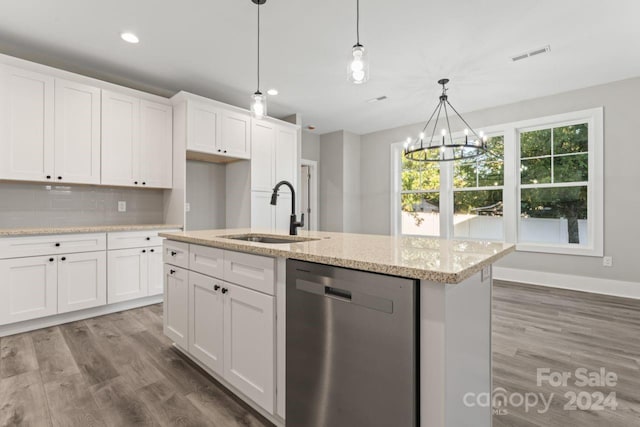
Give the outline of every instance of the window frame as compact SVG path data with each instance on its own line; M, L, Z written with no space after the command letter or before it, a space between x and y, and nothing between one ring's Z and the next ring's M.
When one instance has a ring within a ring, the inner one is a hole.
M488 135L504 134L504 181L502 186L504 207L503 212L504 241L516 244L517 251L602 257L604 248L604 148L603 107L589 109L553 115L481 128ZM588 201L587 200L588 241L587 245L519 242L521 205L521 190L526 188L572 186L586 184ZM579 182L538 184L521 184L520 179L520 134L527 131L561 127L581 123L588 123L588 180ZM453 199L455 191L477 190L481 187L472 187L454 188L453 182L454 170L453 162L441 162L440 167L440 238L454 239L453 220ZM404 142L392 143L390 148L391 170L391 233L395 236L401 236L401 177L402 165L401 158ZM459 132L453 136L458 137L463 133Z

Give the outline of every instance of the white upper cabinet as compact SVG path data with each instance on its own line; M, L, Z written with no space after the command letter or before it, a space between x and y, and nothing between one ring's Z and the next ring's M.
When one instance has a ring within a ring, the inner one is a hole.
M123 94L102 90L102 184L122 186L172 188L172 108L168 105L151 102Z
M140 181L146 186L162 188L172 188L172 107L168 105L142 100L140 106L141 115L140 140Z
M264 121L254 121L252 123L251 186L252 190L257 191L270 191L274 188L275 181L274 166L275 156L276 136L277 132L275 126L271 123Z
M54 173L54 78L49 76L8 66L0 66L0 179L8 179L34 181L52 181Z
M216 144L216 152L228 156L237 158L248 159L251 157L251 151L250 126L251 122L249 114L233 111L223 110L221 116L220 137Z
M56 182L95 184L100 184L100 154L101 92L98 88L56 78L55 85L55 172L53 178Z
M102 184L124 186L139 186L139 146L140 102L137 98L109 91L102 90Z
M219 135L220 111L216 104L191 100L187 100L187 150L195 151L212 154L217 152Z

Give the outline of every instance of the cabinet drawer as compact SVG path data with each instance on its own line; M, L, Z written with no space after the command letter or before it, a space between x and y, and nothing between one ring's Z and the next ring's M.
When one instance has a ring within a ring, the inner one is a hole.
M223 255L224 251L220 249L196 245L190 245L189 252L189 269L193 271L214 277L221 278L223 277L224 267Z
M188 268L189 264L189 244L186 243L168 240L165 240L163 247L163 257L164 263L184 268Z
M241 285L251 289L271 295L274 295L275 273L275 259L273 258L231 251L224 251L224 280L233 283Z
M106 233L93 233L91 234L74 234L18 237L4 238L0 238L0 259L48 255L65 254L83 252L101 251L106 250Z
M107 241L109 250L158 246L162 245L163 238L158 236L159 230L148 230L146 231L120 232L108 233Z

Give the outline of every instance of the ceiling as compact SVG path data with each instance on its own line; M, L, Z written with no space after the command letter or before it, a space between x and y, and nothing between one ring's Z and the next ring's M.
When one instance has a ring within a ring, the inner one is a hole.
M262 91L275 86L281 94L269 98L269 114L278 117L301 112L304 125L316 125L318 134L343 129L361 134L425 120L437 101L439 77L450 77L450 101L461 113L632 77L640 76L640 24L640 3L636 0L585 1L581 0L453 0L436 2L421 0L361 0L361 41L370 51L371 81L357 87L347 81L347 62L355 37L355 0L269 0L262 8ZM174 1L142 0L3 0L0 4L0 52L168 96L184 90L247 108L250 94L255 91L256 7L250 0L196 0ZM513 63L511 56L551 44L551 53ZM118 35L123 31L132 31L140 37L139 45L125 44ZM367 99L387 95L387 101L367 104Z

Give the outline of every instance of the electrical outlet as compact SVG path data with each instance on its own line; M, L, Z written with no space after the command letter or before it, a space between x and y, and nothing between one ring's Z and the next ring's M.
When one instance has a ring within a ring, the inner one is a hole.
M118 212L126 212L126 201L118 201Z
M613 261L612 257L610 256L607 256L603 257L603 266L606 267L612 267Z
M491 266L489 265L485 266L484 266L481 272L481 281L483 282L486 280L491 278Z
M187 202L186 204L185 202L185 212L190 212L191 208L190 205L191 204Z

